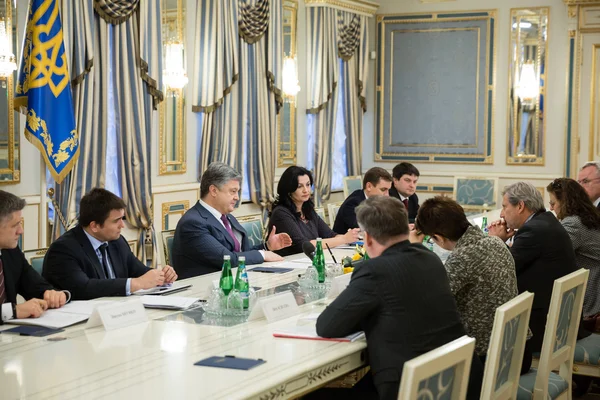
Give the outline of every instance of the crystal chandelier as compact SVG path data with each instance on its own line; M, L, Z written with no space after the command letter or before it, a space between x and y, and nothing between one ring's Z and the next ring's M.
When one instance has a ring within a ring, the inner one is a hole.
M174 89L182 89L188 82L188 78L184 66L184 50L182 42L167 42L165 45L165 68L163 71L163 81L167 88Z
M11 75L16 68L17 68L14 55L11 50L11 42L9 37L6 31L6 23L4 19L0 19L0 76L6 77Z
M523 64L521 71L520 79L518 80L517 95L523 100L530 100L535 99L539 96L540 88L539 80L536 73L534 64L532 61L528 61Z
M285 100L289 102L293 102L297 94L300 90L297 77L297 66L296 57L286 56L283 61L282 80L282 89Z

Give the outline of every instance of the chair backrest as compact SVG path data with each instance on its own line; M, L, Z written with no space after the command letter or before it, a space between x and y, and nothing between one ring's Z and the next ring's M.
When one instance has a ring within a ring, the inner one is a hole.
M319 208L315 208L315 211L318 216L324 221L327 222L326 219L325 215L325 211L323 207L317 207Z
M589 274L589 270L583 268L570 274L555 280L548 315L540 357L534 390L535 395L540 394L543 398L547 398L550 372L558 370L560 375L568 384L567 393L571 393L571 382L573 363L573 359L579 324L581 316L583 300Z
M338 212L341 206L342 202L338 202L334 203L330 203L327 205L328 209L329 219L329 224L332 228L334 226L335 220Z
M439 399L460 400L465 399L467 390L469 375L475 344L475 339L464 336L447 344L408 361L404 364L398 399L403 400L426 399Z
M262 214L256 214L252 215L244 216L236 218L242 226L246 232L249 241L252 246L255 246L263 242L264 229L263 225Z
M363 188L362 182L363 178L361 174L357 176L352 176L344 177L343 180L343 190L344 196L345 198L349 196L350 194L356 190L361 189Z
M161 236L163 245L164 259L164 265L170 265L172 261L172 250L175 230L167 230L165 231L161 231Z
M31 250L24 251L24 255L33 268L41 275L43 267L44 258L48 249L46 248L39 249Z
M525 292L496 309L495 318L487 355L481 395L481 399L497 400L516 399L522 362L534 295L529 292Z
M461 206L474 206L491 207L495 205L497 200L498 182L498 178L470 177L454 177L454 190L453 197Z

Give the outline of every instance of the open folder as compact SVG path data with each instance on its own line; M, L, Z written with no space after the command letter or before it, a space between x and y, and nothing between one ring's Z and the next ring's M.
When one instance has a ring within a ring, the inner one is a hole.
M38 318L16 319L4 321L8 324L29 325L57 329L63 328L81 322L86 321L92 313L95 307L106 304L113 303L112 301L73 301L58 309L51 309L46 311Z
M328 341L347 342L353 342L364 337L364 332L357 332L341 338L324 338L317 335L315 325L303 325L301 326L296 326L278 329L273 332L273 337L286 338L303 339Z

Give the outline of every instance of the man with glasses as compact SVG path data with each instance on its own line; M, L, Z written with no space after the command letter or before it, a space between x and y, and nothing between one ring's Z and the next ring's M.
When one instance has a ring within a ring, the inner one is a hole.
M591 200L598 209L600 209L600 162L587 162L581 169L578 175L578 183L584 188Z

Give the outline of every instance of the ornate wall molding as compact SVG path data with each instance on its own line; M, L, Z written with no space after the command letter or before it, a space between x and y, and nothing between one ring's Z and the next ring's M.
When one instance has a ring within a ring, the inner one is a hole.
M351 12L368 16L373 17L379 7L377 3L369 1L363 0L306 0L305 3L306 7L329 7Z
M600 1L598 0L563 0L565 4L570 5L583 5L596 4L600 5Z

